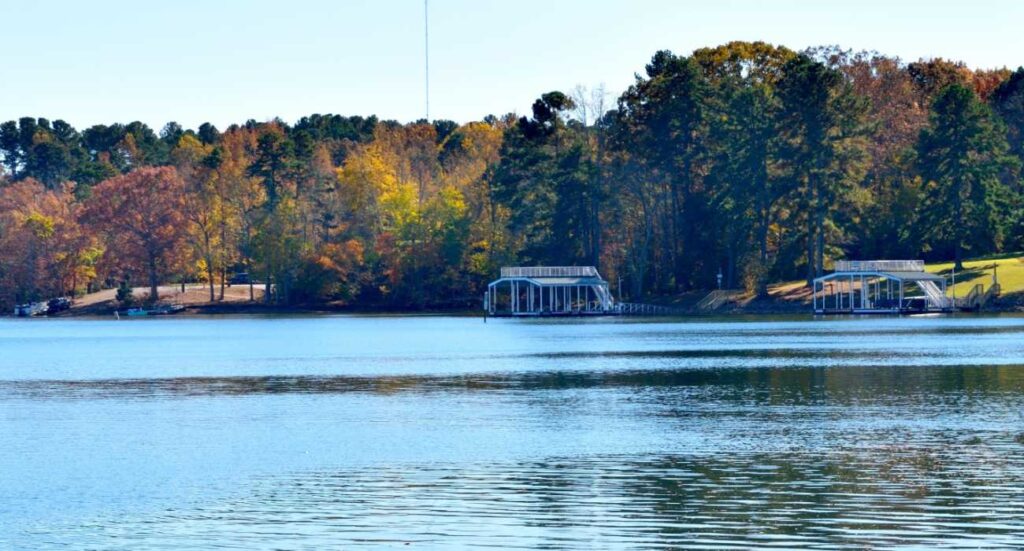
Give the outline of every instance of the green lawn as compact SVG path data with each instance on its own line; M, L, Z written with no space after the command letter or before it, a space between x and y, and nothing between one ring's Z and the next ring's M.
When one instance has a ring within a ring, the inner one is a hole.
M1002 295L1024 292L1024 253L1019 252L971 259L964 261L964 271L956 273L956 297L964 297L975 284L981 283L986 291L992 284L993 263L997 265L997 273ZM781 300L796 300L806 302L810 300L810 291L803 281L788 281L770 285L769 291L771 296ZM926 271L943 275L950 278L953 262L926 264ZM953 296L952 286L947 289L947 295Z
M956 296L961 297L967 294L975 284L982 283L986 291L992 283L993 264L997 266L996 270L1002 294L1024 292L1024 253L1011 253L1001 255L971 259L964 262L964 271L956 273ZM927 264L927 271L950 277L953 265L952 261L947 263ZM952 287L947 292L952 296Z

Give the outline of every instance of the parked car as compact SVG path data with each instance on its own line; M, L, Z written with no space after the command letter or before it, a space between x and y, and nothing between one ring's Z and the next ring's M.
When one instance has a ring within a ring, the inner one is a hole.
M239 272L232 274L229 278L228 283L229 285L240 284L250 284L250 278L248 272Z
M47 313L52 314L70 309L72 304L70 298L66 297L58 297L50 300L47 303L48 308Z

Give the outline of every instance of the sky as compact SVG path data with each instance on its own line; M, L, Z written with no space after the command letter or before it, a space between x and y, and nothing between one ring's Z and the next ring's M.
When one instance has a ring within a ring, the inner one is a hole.
M141 120L157 130L172 119L191 129L208 120L222 129L232 123L280 117L289 123L311 113L375 116L404 122L424 118L424 0L185 0L163 1L0 0L0 35L6 47L0 65L0 121L32 116L66 120L80 129L93 124ZM429 0L430 118L464 122L514 111L527 113L533 100L546 91L603 85L612 99L627 87L656 50L665 49L681 54L735 40L762 40L796 49L831 43L857 50L874 50L908 60L940 56L963 61L973 67L1011 67L1024 64L1024 2L996 0L859 0L855 1L655 0Z

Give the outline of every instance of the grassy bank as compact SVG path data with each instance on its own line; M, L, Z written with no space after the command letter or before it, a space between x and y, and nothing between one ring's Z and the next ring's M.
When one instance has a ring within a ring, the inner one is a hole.
M948 296L964 297L977 284L982 284L985 290L992 285L994 271L1001 288L1001 297L985 306L987 311L1024 311L1024 253L1018 252L992 256L974 258L964 261L964 270L956 272L956 285L947 287ZM810 312L811 291L803 280L780 282L769 285L769 298L758 298L752 293L740 290L720 291L714 307L702 311L718 313L787 313ZM655 300L660 303L701 314L701 300L708 296L706 290ZM926 264L926 271L945 276L948 280L952 279L953 262Z
M162 301L185 305L187 314L352 313L428 313L479 314L479 310L400 310L332 303L282 306L264 304L261 300L263 292L258 286L253 290L257 301L250 301L248 286L234 286L226 289L223 301L210 302L208 287L191 285L182 292L180 286L164 286L159 288ZM810 311L810 291L803 281L787 281L769 285L769 298L757 298L754 294L738 290L717 292L711 308L702 308L702 302L709 298L708 291L697 291L673 296L650 298L646 301L676 308L682 312L702 313L777 314L806 313ZM970 259L964 262L964 270L956 272L955 296L964 297L975 284L982 284L986 290L992 283L994 270L1002 290L1002 297L985 307L990 311L1024 311L1024 253L1008 254ZM108 315L118 308L113 290L105 290L77 299L73 308L61 315ZM927 264L926 270L950 278L952 274L953 262ZM134 292L140 298L148 293L148 288L140 288ZM953 297L954 290L951 285L947 293Z
M956 296L965 296L975 284L982 283L986 289L993 283L993 273L996 274L1004 296L1012 295L1024 292L1024 253L1013 253L995 256L983 257L968 260L963 263L964 270L956 272L956 284L955 288ZM927 271L945 276L948 280L952 276L953 262L926 265ZM947 292L952 296L954 288L950 287Z

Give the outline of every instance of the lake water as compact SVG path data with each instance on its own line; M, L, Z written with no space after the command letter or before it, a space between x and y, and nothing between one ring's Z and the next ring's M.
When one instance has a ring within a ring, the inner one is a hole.
M698 320L488 320L446 317L346 317L184 318L0 321L0 549L128 549L527 548L897 548L1024 547L1024 317Z

